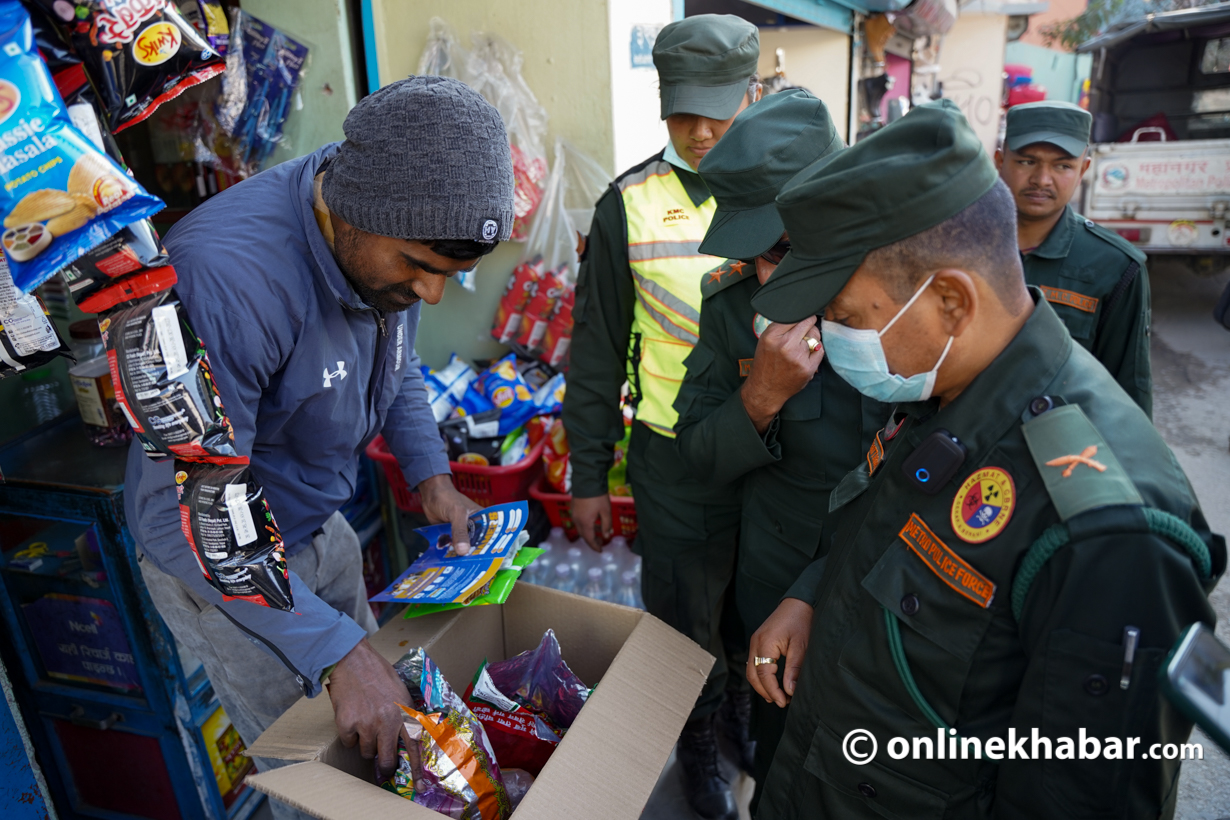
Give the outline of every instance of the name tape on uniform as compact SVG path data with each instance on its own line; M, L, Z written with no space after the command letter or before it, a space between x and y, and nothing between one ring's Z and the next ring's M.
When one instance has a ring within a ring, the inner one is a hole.
M1092 313L1096 312L1099 299L1072 291L1048 286L1040 286L1045 298L1051 303L1069 306L1085 312Z
M954 552L933 533L917 513L912 513L910 518L899 534L911 550L945 583L964 597L985 608L991 606L997 586L980 573Z

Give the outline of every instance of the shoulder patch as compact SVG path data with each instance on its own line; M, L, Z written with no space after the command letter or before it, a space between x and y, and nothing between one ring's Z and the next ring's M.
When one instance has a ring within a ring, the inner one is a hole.
M1088 232L1118 249L1137 263L1143 265L1147 259L1145 253L1120 236L1119 234L1088 219L1082 218L1083 224Z
M738 260L725 260L722 264L703 274L701 281L702 300L756 273L754 265Z
M1026 442L1053 504L1063 522L1094 508L1116 505L1143 504L1143 499L1110 448L1079 406L1074 404L1062 406L1038 416L1022 425Z

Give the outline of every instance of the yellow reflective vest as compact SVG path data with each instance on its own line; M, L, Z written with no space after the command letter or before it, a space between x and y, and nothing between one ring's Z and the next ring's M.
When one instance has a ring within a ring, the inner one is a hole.
M633 353L640 355L636 364L639 395L635 418L659 433L673 438L677 413L672 406L685 374L683 362L698 340L702 277L722 261L698 251L717 206L712 196L697 207L692 201L669 162L659 160L617 181L622 196L627 229L628 257L636 294L632 334Z

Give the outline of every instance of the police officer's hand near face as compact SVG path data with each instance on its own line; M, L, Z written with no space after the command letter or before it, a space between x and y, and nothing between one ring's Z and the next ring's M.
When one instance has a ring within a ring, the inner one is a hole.
M819 318L813 316L795 324L770 324L760 336L750 374L741 389L742 402L758 433L763 434L786 401L804 388L816 373L824 357L823 347L817 343L813 352L805 340L811 338L819 340L815 327Z
M472 550L469 541L468 519L471 513L481 509L473 501L456 490L451 475L441 475L431 476L418 484L417 489L421 495L423 512L431 523L450 523L452 531L452 543L454 551L460 555L466 555Z
M814 611L812 606L799 599L785 598L751 638L746 676L755 691L768 701L784 708L792 698L808 644ZM775 659L774 663L755 665L757 657ZM777 673L784 659L784 671L782 685L778 684Z
M389 662L373 649L365 637L337 665L330 676L328 690L335 712L335 722L343 745L350 748L358 744L363 758L375 760L377 779L382 782L395 770L397 762L397 744L400 736L410 746L404 727L405 714L397 704L411 705L408 691Z
M581 537L592 550L599 553L612 536L612 509L609 495L579 498L574 497L571 504L571 516Z

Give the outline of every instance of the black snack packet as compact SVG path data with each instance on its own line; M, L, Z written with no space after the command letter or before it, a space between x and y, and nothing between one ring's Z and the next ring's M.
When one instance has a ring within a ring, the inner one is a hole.
M282 538L261 487L246 464L217 465L176 460L175 480L180 509L181 527L206 578L227 600L242 600L280 610L293 611L294 605Z
M111 131L116 134L151 115L162 103L174 98L187 89L221 73L225 67L223 58L169 0L40 0L36 2L66 35L85 66L100 97L100 105Z
M73 357L47 313L46 308L35 295L22 293L13 283L6 263L0 254L0 379L10 375L47 364L59 356Z
M149 456L156 459L169 455L192 459L210 457L241 458L235 448L233 430L216 389L203 342L191 328L181 303L172 290L131 301L100 317L99 324L107 354L117 401Z
M149 220L142 220L124 228L64 268L60 271L75 301L80 305L83 300L123 278L135 273L169 265L169 258Z

